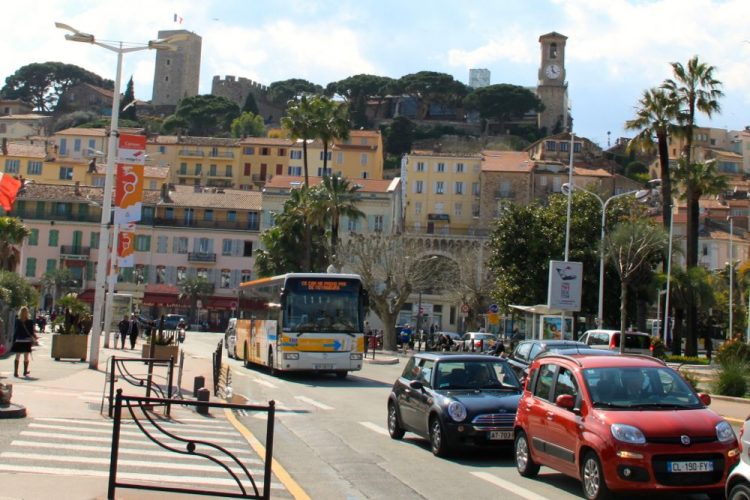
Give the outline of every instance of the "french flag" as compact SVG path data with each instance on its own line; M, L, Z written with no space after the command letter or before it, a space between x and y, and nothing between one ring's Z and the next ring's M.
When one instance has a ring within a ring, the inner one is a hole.
M6 212L10 212L15 201L19 190L21 187L21 181L5 173L0 172L0 205Z
M183 18L179 16L175 12L173 19L175 23L182 24L183 20Z

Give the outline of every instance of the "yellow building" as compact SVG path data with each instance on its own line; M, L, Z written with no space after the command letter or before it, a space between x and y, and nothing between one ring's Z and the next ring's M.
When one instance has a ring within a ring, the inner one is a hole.
M377 131L351 130L349 139L344 141L338 140L329 145L327 167L329 175L336 174L351 179L383 179L383 143L381 134ZM308 141L307 151L308 157L308 171L310 176L323 176L323 145L320 140ZM302 140L294 142L291 150L287 175L304 175L303 168L303 153Z
M294 140L283 138L245 138L240 141L241 153L239 166L236 182L238 187L244 190L262 187L270 178L276 175L288 175L289 160Z
M240 148L239 139L229 138L222 138L160 135L148 140L146 149L148 157L147 162L154 166L167 167L169 171L169 181L176 185L199 185L213 187L225 187L230 188L237 184L236 179L239 166Z

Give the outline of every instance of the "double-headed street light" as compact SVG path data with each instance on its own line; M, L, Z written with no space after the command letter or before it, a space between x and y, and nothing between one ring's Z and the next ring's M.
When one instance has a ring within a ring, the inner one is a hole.
M606 214L607 205L614 199L632 195L639 201L647 199L650 194L650 190L637 190L629 191L617 194L610 197L605 201L597 194L584 188L577 186L573 184L566 183L562 185L562 193L570 195L572 190L579 190L587 193L595 197L600 203L602 208L601 223L600 251L599 278L598 312L597 321L599 329L603 327L603 312L604 268L605 270L604 261L605 256L604 249Z
M150 41L146 44L124 47L125 42L120 41L114 45L96 40L94 35L82 32L66 24L55 22L56 27L72 33L64 35L66 40L92 44L117 53L117 64L112 103L110 131L108 142L107 160L99 238L93 317L89 355L89 368L98 369L99 348L100 338L102 331L102 312L105 296L105 279L107 275L109 228L112 204L113 181L118 131L118 127L122 65L123 54L138 51L152 49L177 50L173 43L187 39L188 35L174 35L164 39Z

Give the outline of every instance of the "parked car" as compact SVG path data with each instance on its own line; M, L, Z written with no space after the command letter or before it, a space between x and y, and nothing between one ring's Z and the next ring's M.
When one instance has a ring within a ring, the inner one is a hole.
M479 332L465 332L458 345L465 351L486 351L492 348L497 340L497 338L493 333Z
M232 358L236 357L235 346L236 348L236 326L237 318L230 318L224 335L224 346L226 350L228 358Z
M538 340L525 340L518 343L513 351L508 357L508 361L519 379L525 379L528 373L528 369L532 361L540 354L546 352L556 352L565 349L573 349L578 348L583 349L587 349L588 345L584 343L570 340Z
M740 429L739 440L741 462L732 471L727 480L725 491L727 500L747 500L750 496L750 417L748 417Z
M723 497L726 477L739 460L738 442L729 423L707 407L711 398L706 394L697 394L679 373L658 359L639 356L563 355L538 356L531 366L528 380L519 404L515 425L515 456L518 472L525 477L534 477L543 465L580 480L585 498L592 500L610 497L610 493L671 492L684 494L705 493L712 497Z
M443 457L448 455L458 446L486 446L511 445L513 441L513 424L521 391L520 383L505 360L493 356L474 354L428 352L416 354L408 360L401 376L395 381L387 403L389 435L394 439L401 439L407 430L429 440L433 454Z
M620 350L620 340L621 332L618 330L612 330L597 329L586 331L579 341L586 343L592 348L599 349ZM641 332L629 331L625 333L625 353L650 355L652 354L650 334Z
M183 321L187 326L188 322L185 316L177 314L169 314L165 316L164 323L164 330L176 330L180 322Z

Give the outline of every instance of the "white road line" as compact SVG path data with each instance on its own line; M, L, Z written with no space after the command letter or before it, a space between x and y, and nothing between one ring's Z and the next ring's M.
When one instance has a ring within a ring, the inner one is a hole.
M334 408L304 396L295 396L295 398L303 402L324 410L334 410Z
M371 430L383 435L388 436L389 434L387 430L388 429L383 428L383 427L371 422L363 421L365 422L359 422L361 425Z
M110 465L110 457L78 457L25 453L1 452L0 457L12 459L17 459L45 461L85 464L94 465ZM149 471L155 468L164 469L181 470L195 472L222 472L223 470L219 465L196 465L183 463L165 462L148 462ZM145 461L123 459L118 457L118 466L128 466L143 467ZM263 477L263 471L259 469L254 469L247 468L251 475L257 480L258 476ZM242 474L241 469L234 463L225 460L225 463L236 473ZM207 459L203 458L203 463L210 463Z
M515 484L485 472L471 472L471 474L477 477L493 484L513 494L529 500L547 500L547 498Z
M60 450L76 451L96 453L111 453L111 446L96 446L42 442L34 441L15 440L11 442L11 446L17 446L29 448ZM194 459L199 457L178 454L173 452L139 448L121 448L117 449L120 454L146 455L156 457L179 457ZM256 454L248 448L239 448L221 447L225 450L233 454L244 463L261 463ZM210 447L205 447L197 450L203 453L222 455L220 451Z
M276 388L278 387L274 384L270 382L263 379L257 377L253 377L253 381L259 384L269 388Z
M234 427L224 421L200 425L192 422L198 422L205 423L205 420L187 419L181 419L177 421L163 421L156 419L155 421L161 426L169 430L176 429L186 429L188 428L197 432L202 432L198 429L235 431ZM54 417L36 417L33 422L44 422L63 423L68 424L68 429L72 425L79 425L87 427L91 426L112 428L112 421L101 421L74 419ZM129 420L123 420L121 424L122 428L135 427L135 422Z
M235 486L236 482L231 479L210 478L193 476L178 476L158 475L122 472L118 471L117 478L119 481L126 480L131 480L148 481L158 483L163 483L165 482L183 484L208 484L216 486ZM63 468L17 465L0 464L0 471L27 473L42 473L58 475L75 476L84 476L109 477L109 470L87 470L68 468ZM284 490L283 484L271 481L271 488L275 489ZM256 483L260 489L263 485Z
M51 433L31 431L22 431L19 435L51 439L68 439L68 436L61 436L60 433ZM111 435L99 437L98 436L78 435L75 436L75 440L89 442L111 442ZM120 439L120 443L133 444L141 444L148 442L146 437L141 433L127 433L127 435L138 436L142 437L142 440ZM238 439L229 440L231 439L210 438L210 442L213 444L227 443L228 444L236 444ZM186 439L198 440L200 438L189 438L186 436L180 436Z
M227 436L232 433L229 431L215 431L197 430L190 428L165 428L166 431L171 432L183 438L192 439L215 439L207 436ZM70 427L59 425L36 423L31 423L28 428L49 429L55 429L65 431L71 431ZM131 427L121 428L120 435L133 436L144 434L141 430ZM94 434L112 434L112 429L85 429L86 432ZM162 435L157 429L150 425L146 425L146 430L157 435Z

